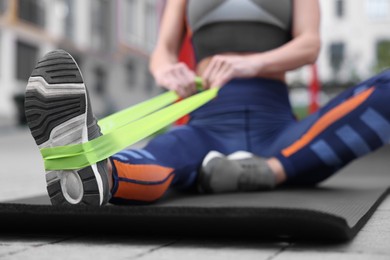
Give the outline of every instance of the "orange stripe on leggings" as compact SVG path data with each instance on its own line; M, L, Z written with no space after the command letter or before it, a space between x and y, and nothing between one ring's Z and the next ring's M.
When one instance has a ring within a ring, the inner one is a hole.
M135 165L124 163L114 160L114 163L117 169L118 177L134 180L141 181L158 182L166 179L173 170L172 168L165 167L157 165Z
M373 92L375 88L372 87L368 89L347 100L329 111L320 118L302 137L294 143L288 147L282 150L282 154L286 157L288 157L295 153L309 143L329 126L339 119L343 117L352 111L367 99Z
M132 165L113 160L117 171L118 177L136 181L143 181L152 182L149 184L141 184L130 182L123 181L119 180L117 192L113 196L116 198L121 198L131 200L150 202L154 201L160 198L165 192L169 187L175 175L171 175L168 179L168 177L174 169L157 165Z
M164 183L155 185L151 185L139 184L127 182L119 181L119 183L117 191L114 195L115 198L120 198L130 200L148 202L152 202L157 200L163 196L166 191L169 187L175 175L171 175Z

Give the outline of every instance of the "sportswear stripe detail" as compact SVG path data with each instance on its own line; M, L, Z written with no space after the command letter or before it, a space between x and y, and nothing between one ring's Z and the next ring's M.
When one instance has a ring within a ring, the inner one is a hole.
M155 185L135 184L137 183L119 181L118 188L113 197L118 198L129 200L148 202L152 202L157 200L163 196L166 191L169 187L174 177L173 173L165 182L160 184Z
M342 161L340 159L330 146L324 141L323 140L319 140L311 145L310 147L315 153L323 162L329 166L338 166L342 165Z
M113 197L131 200L149 202L155 201L161 197L169 187L174 177L173 170L172 168L165 167L157 165L137 165L124 163L119 161L113 160L118 176L118 187Z
M152 160L156 160L156 158L149 152L145 150L139 149L141 150L137 150L136 152L142 155L147 158Z
M152 165L140 164L140 165L124 163L119 161L114 161L117 171L119 178L123 178L131 180L136 180L144 182L159 182L167 178L173 170L172 168L165 167L157 165Z
M129 150L124 150L120 152L119 153L119 154L126 155L136 159L142 159L143 157L137 153Z
M349 149L351 149L354 154L358 157L359 157L368 153L372 150L370 148L365 141L353 128L348 125L342 127L336 131L336 135L347 145Z
M123 155L120 154L116 154L112 156L113 159L122 161L126 161L129 159Z
M353 97L352 97L329 111L316 121L310 129L298 140L288 147L282 150L282 156L288 157L295 153L304 147L325 130L332 124L352 111L361 104L372 94L376 87L370 87L369 89L365 90Z
M368 87L367 85L364 85L360 86L356 87L356 88L353 92L353 94L354 96L359 94L369 88Z
M383 116L373 109L369 108L362 114L361 119L361 120L375 132L384 144L390 143L390 125L389 121L384 118Z

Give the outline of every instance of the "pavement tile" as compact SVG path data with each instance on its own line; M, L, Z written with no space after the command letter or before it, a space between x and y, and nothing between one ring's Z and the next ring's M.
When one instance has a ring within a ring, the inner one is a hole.
M386 255L390 260L390 232L372 228L368 228L367 230L361 230L354 239L348 242L339 244L303 243L297 243L288 248L286 251L316 252L318 254L322 253L325 255L329 253L342 253L354 255L361 255L359 254L368 255ZM388 230L389 225L385 226ZM376 222L374 219L372 222Z
M342 260L389 260L389 256L387 255L366 254L352 253L348 253L328 252L324 253L324 252L309 251L295 252L285 251L271 259L273 260L307 260L305 259L312 260L335 260L333 259Z
M59 236L51 235L47 236L43 235L21 234L16 235L0 235L0 259L4 258L8 258L8 256L15 254L19 252L23 252L29 250L29 249L38 247L53 243L57 243L57 242L66 240L72 238L69 236Z
M356 236L353 240L345 243L336 244L328 243L305 243L301 242L295 243L289 247L281 254L283 255L287 254L288 256L292 255L293 259L301 257L298 253L306 254L313 257L312 259L328 259L330 254L334 258L350 259L346 256L356 257L356 259L382 259L383 255L388 257L383 259L390 259L390 211L381 209L378 209ZM386 202L390 200L389 196L386 200ZM302 259L306 259L304 255Z
M381 210L386 210L390 211L390 196L388 195L386 199L385 197L385 200L379 205L378 209Z
M2 255L3 259L11 260L16 259L42 260L63 259L83 259L81 260L92 259L96 260L103 259L111 259L115 257L116 260L123 259L130 259L137 258L138 255L143 255L175 242L175 240L171 238L157 239L147 239L120 237L84 237L65 240L61 240L38 244L27 245L19 251L13 251Z
M383 254L388 256L388 259L390 259L390 232L386 231L379 232L381 231L365 230L367 231L361 231L356 238L352 240L350 244L344 248L345 253L346 252L372 253L375 254Z
M0 141L1 145L0 150L0 156L2 164L0 171L0 182L1 186L0 193L0 201L6 201L41 194L46 191L46 185L43 164L39 151L33 139L30 135L27 129L17 129L15 132L4 135L0 137Z
M361 230L361 232L364 231L369 231L375 233L379 232L389 233L390 235L390 210L384 210L378 209L378 210L374 212L373 216L371 218Z
M241 259L255 259L259 260L264 259L269 259L289 244L285 243L268 243L252 241L220 241L207 240L203 241L195 240L183 240L143 256L138 258L143 260L156 259L176 259L197 260L218 259L225 260L230 259L234 260Z

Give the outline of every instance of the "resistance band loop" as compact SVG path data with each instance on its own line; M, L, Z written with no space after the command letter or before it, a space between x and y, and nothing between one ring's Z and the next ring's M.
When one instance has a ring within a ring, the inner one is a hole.
M181 117L195 110L215 97L218 92L218 88L213 88L192 96L172 105L162 109L165 105L175 97L177 100L177 95L172 92L165 93L149 101L147 101L101 120L99 124L105 131L103 135L86 143L40 149L44 160L46 170L64 170L79 169L94 164L107 158L133 144L149 136L164 127L172 123ZM154 109L160 109L159 111L152 113ZM109 122L110 117L111 118L115 122Z
M166 106L178 100L180 98L175 91L170 91L151 99L108 116L98 121L102 134L104 135L112 131L141 118ZM203 86L202 80L199 76L195 78L196 87L199 92L203 91Z
M180 98L175 91L170 91L136 105L123 110L99 120L98 124L103 135L108 133L131 122L141 118L166 106L174 102ZM195 80L196 89L200 92L203 91L203 83L201 77L196 77Z
M178 99L176 92L170 91L149 100L128 108L124 110L108 116L98 121L98 123L101 129L103 135L107 134L123 126L139 119L168 105L172 103Z

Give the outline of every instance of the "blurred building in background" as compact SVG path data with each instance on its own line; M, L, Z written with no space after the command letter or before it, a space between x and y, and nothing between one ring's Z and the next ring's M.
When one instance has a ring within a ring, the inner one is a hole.
M61 48L70 52L78 62L90 91L92 103L97 116L101 117L157 94L160 90L154 86L154 81L148 71L148 58L157 38L158 16L163 0L0 0L0 118L14 118L22 108L16 104L22 104L26 82L38 58L50 50ZM321 31L322 47L318 63L318 73L324 90L321 94L322 104L342 89L368 77L385 68L390 66L390 0L320 0L322 16ZM306 89L311 77L309 69L306 67L288 74L288 81L293 87L291 93L293 105L304 107L308 105L308 95Z
M37 60L47 52L54 49L61 48L70 52L79 63L90 92L92 104L97 115L101 117L122 108L146 99L158 91L148 70L148 60L150 52L155 43L158 23L157 18L157 2L153 0L9 0L0 0L0 118L11 118L18 114L18 104L15 100L22 99L27 80Z
M323 105L346 88L355 85L359 82L370 77L386 68L390 68L390 0L320 0L321 10L321 38L322 42L321 51L317 63L318 73L322 88L318 97L318 103ZM290 99L297 115L301 118L307 115L307 110L310 95L307 91L307 87L312 78L311 69L307 66L294 72L288 73L288 80L292 88L290 91Z
M329 81L331 85L336 84L352 84L368 77L386 68L390 68L390 0L320 0L321 8L321 34L322 46L320 55L317 63L318 65L320 79L326 86ZM307 82L309 77L308 70L304 69L290 75L291 81Z
M322 35L323 44L319 66L321 69L321 79L327 81L333 80L346 81L362 80L377 72L390 67L390 0L322 0L321 5L323 14Z

